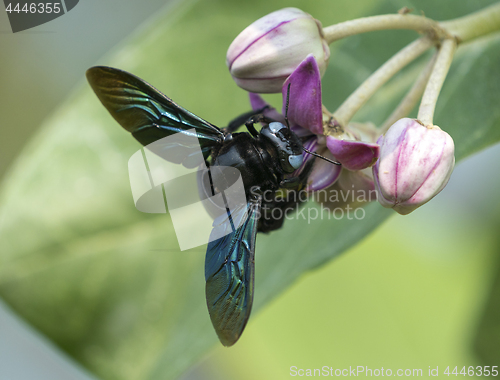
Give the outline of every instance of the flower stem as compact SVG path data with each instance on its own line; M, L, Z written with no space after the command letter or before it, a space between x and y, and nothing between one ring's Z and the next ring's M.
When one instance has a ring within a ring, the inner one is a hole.
M447 30L458 39L458 42L465 42L484 35L500 30L500 1L486 8L466 16L451 20L438 23L441 27Z
M418 101L421 98L433 69L437 57L438 51L436 52L421 72L411 88L397 107L381 126L379 131L383 134L398 120L407 116L411 112Z
M435 108L439 94L451 64L455 50L456 50L457 44L455 39L447 39L443 41L438 53L435 65L424 92L418 113L418 120L426 126L433 126L433 119Z
M393 14L388 14L361 18L340 23L323 28L324 37L329 44L337 40L353 35L372 31L392 29L408 29L431 34L435 38L440 39L448 36L446 30L442 28L440 24L435 21L422 16Z
M385 63L368 78L349 96L333 114L337 122L340 126L345 127L354 115L370 98L379 88L404 67L422 54L435 43L427 37L423 37L408 45L396 54ZM328 135L328 130L324 132Z

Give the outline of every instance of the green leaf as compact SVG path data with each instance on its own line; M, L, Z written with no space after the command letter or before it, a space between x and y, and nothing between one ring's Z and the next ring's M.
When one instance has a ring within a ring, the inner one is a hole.
M1 198L0 241L0 295L19 314L77 360L104 379L174 379L217 342L205 305L203 265L205 247L180 253L169 215L141 214L133 206L127 171L127 160L140 146L107 113L85 83L44 125L41 131L26 148L3 185ZM317 17L326 25L351 18L398 10L390 1L337 1L334 8L329 0L319 0L305 4L276 1L239 2L219 1L177 3L121 46L102 63L132 72L153 84L189 110L220 126L249 108L246 94L234 85L224 64L225 52L231 41L243 28L262 15L285 6L298 6ZM308 220L318 209L312 202L299 217L288 221L282 230L258 237L256 257L256 289L254 314L304 273L327 262L358 242L383 222L393 212L374 204L367 205L365 218ZM458 160L500 140L500 95L495 85L500 79L500 35L460 47L439 101L435 121L455 138ZM332 110L370 73L417 34L406 31L393 31L357 36L333 45L331 64L323 83L324 104ZM358 120L381 122L411 83L408 76L417 74L417 66L394 78L357 116ZM465 6L451 0L438 3L427 2L426 14L431 16L434 8L441 19L466 13Z
M497 255L495 265L495 271L492 284L491 289L487 297L482 315L479 319L476 334L474 341L474 349L475 353L483 365L487 366L491 364L495 365L500 362L500 278L500 260L498 242L496 243L496 251Z

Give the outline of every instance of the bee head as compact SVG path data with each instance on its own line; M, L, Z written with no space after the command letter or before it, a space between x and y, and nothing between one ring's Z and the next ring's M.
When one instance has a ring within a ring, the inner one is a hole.
M297 135L283 124L278 122L272 122L261 129L260 134L274 145L279 157L281 167L285 173L291 173L300 167L303 162L302 150L303 150L302 144Z

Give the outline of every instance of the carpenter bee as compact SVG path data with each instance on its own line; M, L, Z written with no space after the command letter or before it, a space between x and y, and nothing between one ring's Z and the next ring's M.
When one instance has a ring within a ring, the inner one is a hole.
M322 158L304 148L301 140L290 128L285 114L286 125L263 116L264 109L247 113L236 118L225 128L221 129L186 110L144 81L129 73L109 67L92 67L87 72L87 79L100 101L120 125L128 131L144 146L177 133L189 133L194 130L207 168L228 167L236 168L240 172L246 195L246 205L226 216L214 221L214 229L231 225L227 234L208 243L205 264L206 298L210 317L216 332L223 345L231 346L239 339L249 318L253 301L254 279L254 257L257 232L268 232L280 228L287 213L297 208L302 201L288 195L301 190L305 186L314 159L303 165L303 151ZM249 132L234 133L243 123ZM257 132L256 123L262 123L263 127Z

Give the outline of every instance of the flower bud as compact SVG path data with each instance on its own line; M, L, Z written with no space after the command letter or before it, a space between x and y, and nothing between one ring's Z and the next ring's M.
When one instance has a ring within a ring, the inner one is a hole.
M385 207L392 208L402 215L406 215L427 202L440 192L448 182L455 163L454 152L454 144L452 138L445 132L436 126L427 127L422 125L414 119L404 118L392 125L385 135L379 139L380 149L380 157L373 168L373 172L376 186L379 193L379 202Z
M277 93L281 92L284 81L309 54L313 54L318 64L322 76L325 72L330 54L329 46L323 37L321 24L310 15L296 8L286 8L267 15L250 25L237 36L228 49L226 62L232 76L238 85L248 91L258 93Z

